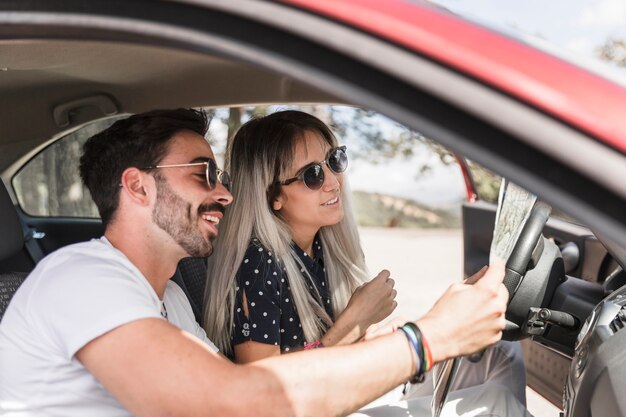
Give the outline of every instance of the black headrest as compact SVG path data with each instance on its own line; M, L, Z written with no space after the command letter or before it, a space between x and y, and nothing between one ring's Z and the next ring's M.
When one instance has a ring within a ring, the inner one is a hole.
M0 181L0 261L7 258L21 250L24 244L24 239L22 227L15 208L9 195L2 181Z

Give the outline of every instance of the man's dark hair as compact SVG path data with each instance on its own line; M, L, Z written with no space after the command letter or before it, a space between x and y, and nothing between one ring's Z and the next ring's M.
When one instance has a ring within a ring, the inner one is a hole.
M116 122L109 128L93 136L85 143L80 161L80 174L98 209L105 229L113 218L119 203L120 182L123 171L130 167L142 168L158 164L167 153L169 140L176 134L186 129L204 136L208 127L206 113L191 109L177 109L175 110L156 110L131 116Z

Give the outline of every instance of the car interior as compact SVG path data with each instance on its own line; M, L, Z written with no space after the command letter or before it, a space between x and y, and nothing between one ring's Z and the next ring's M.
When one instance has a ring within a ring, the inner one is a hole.
M386 108L381 98L373 100L358 91L348 96L349 87L333 91L335 79L302 69L323 59L325 53L306 39L286 40L280 44L288 48L311 47L302 62L287 60L304 55L300 50L285 58L283 71L270 61L276 58L269 52L251 56L249 45L240 46L237 39L218 38L213 50L179 39L152 38L149 33L129 37L102 26L85 37L85 27L64 36L58 29L24 25L16 34L0 39L0 177L3 183L0 188L0 320L15 290L42 257L63 246L101 236L103 229L97 216L86 217L39 213L24 209L22 201L33 196L16 191L16 176L40 153L64 137L94 122L158 108L193 107L223 107L262 104L345 104L383 111L416 129L422 126L432 139L450 147L461 160L477 160L504 175L515 174L540 197L566 202L577 190L569 190L560 175L546 169L545 185L527 172L547 166L563 167L549 157L541 157L519 144L506 151L511 142L495 143L492 138L516 136L485 116L478 116L449 97L421 89L409 92L395 89ZM508 328L510 340L523 340L529 385L570 416L626 416L626 400L620 393L626 382L626 319L626 249L605 229L599 232L568 217L581 214L593 219L594 207L573 208L556 205L569 216L550 216L540 205L523 231L514 259L509 264L511 298L507 318L513 324ZM464 273L467 277L488 262L497 204L479 199L462 204ZM206 273L205 259L187 258L180 263L174 280L183 288L201 325ZM581 191L580 199L595 197L599 204L620 200L604 188L596 193L591 182L568 171L573 178L590 184ZM470 79L456 91L480 97L492 94L498 101L510 99ZM361 71L352 59L344 58L323 65L339 65L365 85L372 75ZM541 119L535 126L552 126L555 122L552 117L535 115L536 109L519 110L515 101L510 112L526 111ZM575 138L581 133L568 127L549 128L551 134ZM481 151L492 146L505 157L481 156ZM406 111L394 101L414 101L414 107ZM562 185L563 195L549 193ZM619 217L620 205L614 205L614 218ZM520 172L524 157L532 161ZM256 25L246 36L258 36ZM44 171L62 168L44 164ZM395 85L382 83L379 88L384 89ZM442 128L446 123L455 125L448 130ZM426 83L436 79L425 75ZM515 129L524 130L522 121ZM471 172L466 179L472 185Z
M24 243L22 227L16 212L14 206L4 185L0 185L0 215L3 220L2 222L3 238L0 243L0 259L4 260L9 258L22 249ZM0 275L0 321L4 313L12 296L29 273L26 271L3 271Z

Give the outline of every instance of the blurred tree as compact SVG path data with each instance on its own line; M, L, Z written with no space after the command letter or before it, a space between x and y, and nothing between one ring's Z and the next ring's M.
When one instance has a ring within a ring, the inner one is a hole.
M227 126L226 140L225 149L228 149L231 141L235 134L241 126L244 123L252 118L265 116L269 111L269 106L265 106L259 105L260 106L238 107L234 107L228 108L226 112L216 112L215 109L207 109L206 112L211 114L211 117L215 117L222 120L220 121ZM210 140L211 144L214 144L215 140Z
M293 105L289 106L262 106L229 108L226 113L215 113L216 117L228 128L226 149L240 125L253 117L260 117L275 111L289 109L297 109L314 115L330 126L333 131L340 137L342 142L349 140L355 140L350 149L351 157L365 159L371 163L376 164L396 158L410 158L416 154L420 147L427 146L437 155L443 164L448 165L456 163L453 155L447 149L417 133L373 111L354 107L342 106L314 105ZM428 162L424 162L416 168L416 175L422 176L428 173L432 168Z
M234 136L234 135L241 126L242 125L243 107L230 107L228 113L228 118L226 122L228 129L227 134L227 138L228 144Z
M609 38L605 43L596 49L596 55L601 59L606 61L611 62L621 67L626 67L626 40L622 39Z
M15 177L13 183L20 204L27 214L39 216L98 217L98 211L90 197L89 192L80 179L78 164L82 151L82 146L89 137L109 126L120 117L112 117L88 124L56 141L37 155L22 168Z
M230 140L243 123L254 117L285 109L297 109L313 114L329 125L339 137L341 142L349 145L352 158L363 159L375 164L411 158L419 153L425 152L425 147L445 165L456 164L455 159L447 149L373 111L346 106L311 105L291 106L258 106L204 109L213 124L207 139L214 147L216 155L225 151ZM91 136L114 122L120 116L87 124L52 144L31 160L15 177L13 183L21 205L30 215L48 216L97 217L98 213L86 188L82 185L78 171L78 163L84 142ZM431 172L437 161L432 158L416 158L415 173L418 180Z
M501 177L478 164L472 161L468 160L468 165L476 190L479 199L497 204L501 180Z

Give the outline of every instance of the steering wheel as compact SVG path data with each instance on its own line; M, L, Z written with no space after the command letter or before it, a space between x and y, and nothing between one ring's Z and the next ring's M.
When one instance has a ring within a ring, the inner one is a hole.
M558 246L541 235L549 216L552 207L542 202L536 202L528 219L524 224L513 250L506 264L505 275L503 283L509 292L509 299L506 314L506 326L503 332L503 340L519 340L527 336L527 319L531 307L542 307L547 306L553 295L556 288L564 277L563 264ZM444 405L458 368L461 358L454 358L446 361L438 366L434 373L435 387L432 403L433 416L438 417ZM482 351L478 356L478 361L482 356Z
M537 202L534 206L528 219L524 225L512 252L506 264L505 271L504 284L509 294L509 299L506 314L507 321L503 336L503 340L518 340L525 337L524 331L530 308L546 306L559 282L549 279L553 276L547 268L539 268L545 251L552 252L556 251L560 260L560 251L556 245L542 236L542 231L550 215L551 207L543 202ZM552 266L552 262L544 262L545 266ZM552 261L547 253L545 261Z

